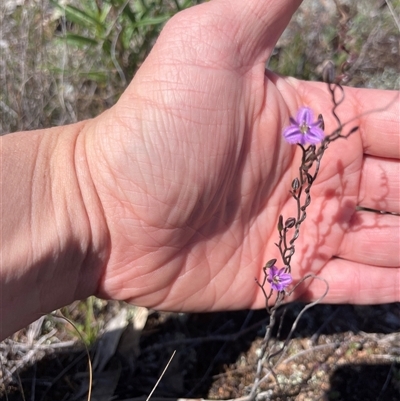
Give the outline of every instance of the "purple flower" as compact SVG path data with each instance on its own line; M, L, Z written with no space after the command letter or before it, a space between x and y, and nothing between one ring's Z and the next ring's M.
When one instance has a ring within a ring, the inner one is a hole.
M272 289L278 291L283 291L292 281L292 277L289 273L285 273L285 267L279 269L275 266L271 266L268 273L267 277L267 281L271 284Z
M322 141L325 135L323 131L320 127L320 121L313 122L314 117L313 113L311 109L306 107L301 107L298 112L296 120L291 117L290 119L291 125L283 130L283 135L287 142L291 144L296 144L298 143L302 145L309 144L316 144Z

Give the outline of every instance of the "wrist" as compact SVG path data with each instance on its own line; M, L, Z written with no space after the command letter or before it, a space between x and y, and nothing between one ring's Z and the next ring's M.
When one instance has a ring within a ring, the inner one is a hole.
M106 238L93 233L92 223L97 217L101 222L101 213L95 195L91 194L90 176L85 170L84 152L80 151L79 138L82 131L89 128L90 121L68 126L32 132L26 132L8 135L2 138L2 234L0 284L1 288L1 314L0 337L3 338L42 315L78 299L91 295L95 290L103 262L101 249L105 249Z

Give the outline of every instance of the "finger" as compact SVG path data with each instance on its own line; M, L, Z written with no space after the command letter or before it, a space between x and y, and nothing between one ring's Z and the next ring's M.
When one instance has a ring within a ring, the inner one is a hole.
M283 0L279 1L271 0L253 0L245 2L241 0L221 0L214 3L221 7L221 11L231 26L231 33L235 32L234 40L241 49L245 59L258 58L264 63L269 56L279 38L288 24L293 14L301 4L301 0Z
M375 156L398 159L400 158L400 92L396 91L390 91L366 89L347 88L346 93L353 97L358 107L360 119L360 131L363 141L364 153Z
M352 127L359 126L357 133L361 136L363 149L365 154L386 158L400 159L400 91L395 91L344 87L343 101L336 111L344 125L343 134L347 134ZM290 91L288 85L295 90L296 101L289 104L292 114L296 112L298 107L305 104L323 115L329 129L325 132L330 133L330 128L336 128L337 124L332 117L332 98L326 83L318 82L310 82L297 80L293 78L285 78L277 81L278 89L284 92Z
M364 211L357 211L350 222L350 226L343 237L337 256L344 259L355 262L374 266L393 267L400 266L400 229L399 231L400 216Z
M400 164L397 160L380 158L368 156L364 158L360 186L358 205L363 207L381 211L400 213Z
M192 57L196 60L196 65L205 63L213 66L217 60L218 66L222 60L231 67L234 62L236 67L252 67L258 60L264 65L278 39L289 22L294 12L301 5L301 0L283 0L279 1L271 0L251 0L244 2L240 0L215 0L186 10L180 13L170 20L164 29L160 41L166 37L172 40L171 46L176 46L176 36L187 43ZM184 49L186 54L188 49Z
M329 290L322 302L327 303L373 304L378 304L396 302L400 302L400 267L381 267L371 266L360 263L352 262L342 259L331 259L325 266L318 276L326 280L329 285ZM301 298L305 300L318 299L326 291L326 285L323 281L317 280L313 280Z

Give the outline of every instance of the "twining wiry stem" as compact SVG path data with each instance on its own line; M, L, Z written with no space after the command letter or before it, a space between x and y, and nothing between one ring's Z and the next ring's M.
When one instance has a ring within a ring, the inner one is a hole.
M323 280L310 274L301 279L290 292L286 292L286 287L292 280L290 274L292 269L291 264L292 258L295 253L295 242L299 237L302 223L307 219L307 209L311 203L311 188L319 173L323 156L330 143L340 138L347 138L359 128L354 126L347 134L342 135L343 126L337 113L337 108L344 100L344 91L340 84L329 82L328 87L333 105L331 112L338 126L330 135L324 135L324 121L322 115L318 115L318 121L313 123L312 112L309 108L300 108L296 120L291 118L292 125L284 130L283 134L288 143L296 143L301 148L302 154L301 163L298 172L298 176L292 182L290 193L295 202L297 211L296 217L290 217L285 220L282 215L279 216L277 228L279 237L278 243L276 243L284 268L278 270L275 265L276 259L268 260L263 269L264 277L261 283L256 280L257 285L261 288L266 301L266 309L269 314L270 318L263 341L258 360L255 378L248 400L255 400L260 383L266 380L261 378L261 374L266 365L270 373L276 377L272 363L272 359L280 354L283 356L299 320L305 311L321 301L327 294L329 287L328 283L324 280L326 284L326 291L319 299L305 307L297 317L286 340L281 348L275 351L270 346L270 341L272 337L272 331L276 323L276 316L277 310L284 302L286 296L290 296L300 284L309 278ZM268 305L275 291L276 298L273 306ZM272 286L267 289L267 282ZM276 368L281 358L275 364ZM307 139L310 144L306 147Z

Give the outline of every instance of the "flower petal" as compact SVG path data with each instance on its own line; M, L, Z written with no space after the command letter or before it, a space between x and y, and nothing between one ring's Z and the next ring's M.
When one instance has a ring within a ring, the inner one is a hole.
M269 270L267 278L267 281L271 284L271 288L276 291L283 291L292 281L292 277L289 273L285 273L286 266L278 270L279 269L275 266L271 266Z
M314 145L319 143L324 140L325 134L323 130L320 125L320 120L313 121L314 117L314 113L310 108L306 107L301 107L298 111L296 121L291 116L290 119L291 125L283 130L283 135L286 141L291 144L299 144L303 145L310 144Z
M268 282L272 283L275 277L278 273L278 268L275 266L271 266L269 269L267 279Z
M310 108L306 107L301 107L303 108L300 108L297 114L297 121L299 125L300 125L305 122L307 125L311 125L313 122L314 117L313 112Z
M271 283L271 288L276 291L282 291L282 287L281 283Z
M291 275L287 273L282 273L284 274L280 275L280 283L285 287L289 285L292 281L293 280Z
M301 140L302 142L304 136L301 132L298 126L297 126L292 125L288 127L283 131L283 135L285 139L288 143L293 144L301 143Z
M319 126L315 125L319 123L314 123L310 128L307 134L306 135L307 138L306 141L311 144L316 144L322 142L325 136L324 132Z

